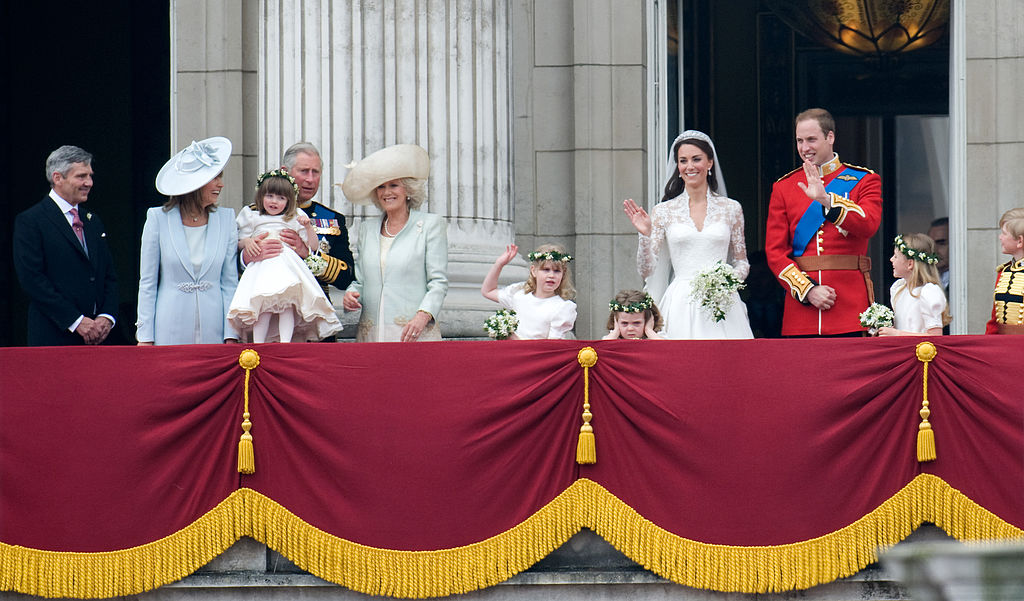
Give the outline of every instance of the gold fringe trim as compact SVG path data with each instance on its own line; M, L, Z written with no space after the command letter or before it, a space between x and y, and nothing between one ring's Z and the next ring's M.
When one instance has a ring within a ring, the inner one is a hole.
M247 493L242 489L234 492L219 504L187 527L166 537L140 546L108 552L54 552L0 543L0 591L14 591L48 598L106 598L138 594L178 580L192 573L222 553L247 532L245 501Z
M159 541L131 549L102 553L59 553L0 544L0 589L48 597L100 598L138 594L186 576L222 552L241 536L251 536L286 556L303 569L323 579L366 594L408 598L428 598L468 592L497 584L532 566L584 527L592 529L629 557L659 575L685 586L728 592L765 593L808 588L852 575L878 559L878 552L898 543L925 521L934 523L959 540L1024 539L1024 531L995 516L934 475L921 474L873 511L846 527L814 539L776 546L732 546L703 543L677 536L653 524L593 480L580 479L520 524L491 538L461 547L428 551L402 551L369 547L333 536L308 524L276 502L251 489L241 489L187 528Z
M936 453L934 432L929 421L930 411L928 396L928 369L929 363L938 353L933 343L925 341L918 344L915 351L917 357L923 364L923 396L922 407L919 412L922 420L919 426L917 438L917 462L926 462L936 460Z
M933 522L958 540L1023 539L1024 532L984 509L936 476L923 473L873 511L846 527L815 539L774 546L731 546L702 543L674 535L650 522L594 482L579 480L601 490L593 495L595 504L585 508L589 513L586 525L629 557L651 571L669 580L690 587L726 592L767 593L809 588L855 574L878 559L878 553L900 542L924 522Z
M598 358L596 350L588 346L581 349L578 353L577 359L584 372L584 397L582 418L583 422L579 434L576 455L576 464L587 465L596 463L596 441L592 426L590 422L593 416L589 399L589 369L596 365Z

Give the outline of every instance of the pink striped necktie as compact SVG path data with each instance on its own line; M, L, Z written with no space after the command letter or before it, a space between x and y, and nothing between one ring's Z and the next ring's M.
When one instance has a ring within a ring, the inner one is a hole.
M73 207L69 210L72 216L72 228L84 249L85 245L84 230L84 225L79 216L78 209Z

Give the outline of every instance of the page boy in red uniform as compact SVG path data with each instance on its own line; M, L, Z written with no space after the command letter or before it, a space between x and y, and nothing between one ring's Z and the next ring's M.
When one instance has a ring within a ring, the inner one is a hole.
M1002 252L1010 256L1010 260L997 267L997 277L993 297L992 317L986 325L986 334L1009 334L1024 335L1024 208L1015 208L1004 213L999 222L1000 228L999 240Z

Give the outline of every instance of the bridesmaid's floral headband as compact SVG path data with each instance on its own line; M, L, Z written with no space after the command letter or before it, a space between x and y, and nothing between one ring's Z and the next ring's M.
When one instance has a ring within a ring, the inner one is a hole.
M931 265L936 265L940 260L938 255L915 249L909 247L905 242L902 235L897 235L894 240L894 244L901 253L907 257Z
M544 261L549 261L565 263L571 262L574 258L570 255L561 253L557 251L546 251L544 252L531 252L528 254L528 258L531 262Z
M615 300L609 301L609 307L612 312L641 313L651 308L653 304L653 299L649 294L645 294L645 298L641 301L623 305Z
M265 180L270 177L278 177L283 178L290 182L296 195L298 194L298 186L294 178L290 175L286 169L281 168L260 174L257 179L256 187L257 191Z

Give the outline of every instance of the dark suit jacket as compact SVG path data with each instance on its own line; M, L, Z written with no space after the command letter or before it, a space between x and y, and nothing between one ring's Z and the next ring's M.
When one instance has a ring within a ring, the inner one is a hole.
M116 276L102 220L79 205L88 251L87 255L67 220L53 200L48 195L43 200L17 216L14 227L13 250L14 265L21 285L30 298L28 317L28 344L32 346L67 345L85 344L82 337L67 330L80 315L94 319L98 314L107 314L116 318L119 299Z

